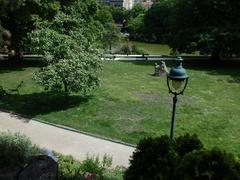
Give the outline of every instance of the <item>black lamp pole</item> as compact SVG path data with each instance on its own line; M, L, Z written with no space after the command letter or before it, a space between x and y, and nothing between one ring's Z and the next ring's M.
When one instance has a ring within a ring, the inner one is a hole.
M173 104L172 117L170 133L170 139L172 143L174 135L175 120L176 110L177 96L181 94L182 95L187 85L188 81L188 76L185 69L182 66L183 59L180 57L176 59L176 61L177 63L175 67L171 69L167 76L167 83L169 91L170 94L171 92L174 96L173 97Z
M171 125L170 136L171 142L173 139L174 133L174 129L175 125L174 127L175 122L176 108L177 98L177 94L175 94L173 98L173 103L172 118Z

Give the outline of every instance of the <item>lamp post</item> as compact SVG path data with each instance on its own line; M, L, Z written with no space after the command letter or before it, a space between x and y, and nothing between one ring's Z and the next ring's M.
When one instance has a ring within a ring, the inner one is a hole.
M173 94L173 104L172 117L170 133L170 137L171 141L173 141L174 131L174 127L176 110L177 96L181 94L182 96L188 82L188 76L185 69L182 66L183 59L180 57L179 56L176 60L176 66L171 69L167 76L167 83L169 91L169 93Z

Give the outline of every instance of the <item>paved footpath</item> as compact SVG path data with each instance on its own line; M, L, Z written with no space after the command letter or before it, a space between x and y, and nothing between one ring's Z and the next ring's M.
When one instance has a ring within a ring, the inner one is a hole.
M20 132L24 134L31 139L32 142L42 148L47 148L66 155L70 155L79 160L83 160L88 156L98 155L101 159L105 154L112 156L113 160L113 166L129 166L129 159L135 149L132 147L109 141L97 138L79 133L68 130L43 123L33 120L27 119L8 113L0 111L0 131Z

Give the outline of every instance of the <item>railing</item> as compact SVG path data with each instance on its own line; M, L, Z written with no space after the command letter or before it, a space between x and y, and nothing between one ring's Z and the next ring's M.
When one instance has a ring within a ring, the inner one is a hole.
M24 59L42 59L43 56L41 55L25 54L23 55ZM3 53L0 52L0 59L8 59L9 56L7 55L9 54Z
M118 60L125 61L123 60L130 61L136 61L141 60L154 61L165 60L163 61L170 60L174 60L178 57L177 56L173 56L159 55L148 55L144 54L140 55L131 55L115 54L106 54L105 57L106 60ZM197 59L207 59L210 57L208 56L180 56L183 57L185 59L192 59L190 58Z

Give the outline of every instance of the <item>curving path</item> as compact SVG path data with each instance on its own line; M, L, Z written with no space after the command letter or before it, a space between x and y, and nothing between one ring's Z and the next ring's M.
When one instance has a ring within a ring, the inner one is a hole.
M106 154L112 156L113 160L113 166L122 166L126 167L129 166L129 159L135 149L132 147L117 143L101 139L65 129L66 128L57 127L37 121L36 120L23 118L17 115L0 111L0 131L20 132L30 138L32 142L42 148L47 148L66 155L71 155L78 160L82 160L86 159L87 155L92 156L97 155L101 158Z

